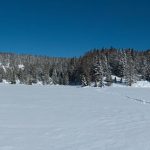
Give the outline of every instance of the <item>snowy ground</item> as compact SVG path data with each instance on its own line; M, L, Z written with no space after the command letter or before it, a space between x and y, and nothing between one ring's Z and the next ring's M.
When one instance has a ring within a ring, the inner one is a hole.
M113 87L100 89L98 88L86 88L63 86L36 86L16 85L0 84L0 150L150 150L150 96L149 88L145 88Z

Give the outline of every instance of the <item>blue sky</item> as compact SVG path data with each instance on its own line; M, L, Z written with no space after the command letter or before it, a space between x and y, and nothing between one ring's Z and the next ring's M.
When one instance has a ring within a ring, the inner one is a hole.
M147 0L140 0L142 1L134 0L6 0L4 1L0 0L0 51L34 54L42 55L55 56L63 56L69 57L74 56L78 56L83 54L87 51L93 48L111 47L124 48L129 47L142 50L150 48L150 8L149 10L150 2Z

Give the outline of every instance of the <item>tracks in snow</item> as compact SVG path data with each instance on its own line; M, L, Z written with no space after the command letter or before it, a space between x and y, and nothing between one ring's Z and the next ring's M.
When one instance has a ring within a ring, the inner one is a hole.
M113 91L113 93L109 91L108 92L106 88L104 91L104 89L101 91L98 89L97 91L105 93L113 95L118 96L124 97L130 100L143 104L150 104L150 101L148 101L144 99L132 97L121 94L115 93Z
M143 99L133 98L134 97L124 96L127 98L134 101L139 102L143 104L150 104L150 101L147 101Z

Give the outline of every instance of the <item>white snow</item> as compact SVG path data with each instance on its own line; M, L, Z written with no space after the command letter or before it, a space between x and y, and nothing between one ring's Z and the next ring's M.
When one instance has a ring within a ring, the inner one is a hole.
M24 65L23 64L19 64L18 67L18 68L23 70L24 69Z
M147 87L150 87L150 82L146 81L138 81L131 86L136 87L145 87L143 88Z
M111 75L111 76L114 81L115 77L118 82L122 79L121 78L117 76Z
M4 84L9 84L9 82L7 80L3 79L2 82Z
M6 69L3 65L2 67L3 69L6 74Z
M146 81L142 80L140 81L138 81L132 84L132 87L136 87L139 88L137 87L144 88L150 88L150 82L145 80ZM113 82L112 87L126 87L128 86L124 84L126 83L114 83ZM117 81L120 81L119 78L120 77L117 77ZM124 82L124 79L123 80Z
M32 86L22 85L18 85L0 84L0 150L150 150L150 106L149 102L150 93L148 88L139 88L127 87L121 88L117 87L103 88L85 88L66 86L40 86L36 85Z

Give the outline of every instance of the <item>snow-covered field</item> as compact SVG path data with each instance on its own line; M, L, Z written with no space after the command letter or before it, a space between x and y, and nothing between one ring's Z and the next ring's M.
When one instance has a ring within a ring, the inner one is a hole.
M16 85L0 84L0 150L150 150L150 93L148 88L114 87L98 89L100 88L86 88L63 86L37 86Z

